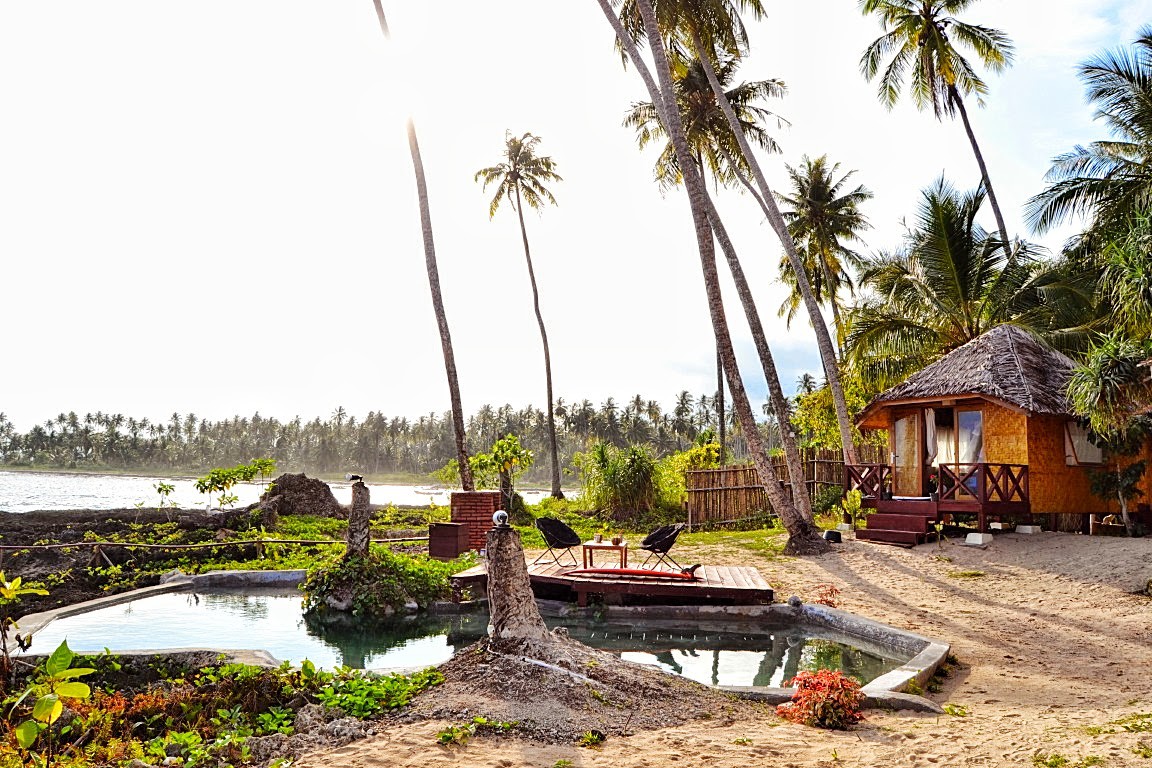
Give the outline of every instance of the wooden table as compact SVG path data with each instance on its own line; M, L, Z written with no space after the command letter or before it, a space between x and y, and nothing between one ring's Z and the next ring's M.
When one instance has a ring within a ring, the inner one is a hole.
M594 567L594 552L597 550L614 550L620 552L620 568L626 568L628 563L628 542L623 540L618 544L614 544L609 541L604 541L598 542L594 541L583 542L583 568Z

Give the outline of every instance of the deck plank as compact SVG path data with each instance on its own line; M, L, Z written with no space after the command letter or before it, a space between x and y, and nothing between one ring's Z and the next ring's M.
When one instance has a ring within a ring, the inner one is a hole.
M698 579L691 581L675 578L637 577L586 574L568 575L575 567L550 562L528 565L529 577L534 583L566 586L577 594L620 594L655 597L672 597L706 602L716 599L733 599L739 602L772 602L773 591L756 568L745 566L705 566L697 571ZM451 577L462 586L486 586L487 578L485 562Z

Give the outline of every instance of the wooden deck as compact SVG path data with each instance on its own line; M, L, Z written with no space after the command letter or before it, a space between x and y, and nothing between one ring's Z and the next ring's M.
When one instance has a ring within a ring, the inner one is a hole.
M702 566L696 571L697 579L692 581L672 578L602 576L581 574L567 575L575 567L567 565L561 566L554 563L528 564L529 577L535 590L539 592L541 587L554 591L566 589L575 595L579 606L587 605L588 595L627 595L648 598L671 598L680 603L700 603L721 602L735 604L770 604L773 599L773 590L755 568L744 566ZM452 576L454 586L479 592L487 589L486 564L482 564Z

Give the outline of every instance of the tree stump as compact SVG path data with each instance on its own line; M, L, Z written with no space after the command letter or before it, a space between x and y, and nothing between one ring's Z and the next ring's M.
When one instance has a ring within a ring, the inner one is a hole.
M361 480L352 485L352 501L348 519L348 524L346 538L347 547L345 557L350 558L367 556L370 542L370 493L368 488Z
M520 537L513 528L497 526L488 532L486 542L490 620L488 633L494 647L548 641L551 636L537 608L532 590Z

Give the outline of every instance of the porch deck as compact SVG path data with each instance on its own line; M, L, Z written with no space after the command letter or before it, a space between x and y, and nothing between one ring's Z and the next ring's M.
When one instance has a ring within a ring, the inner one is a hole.
M696 570L697 579L692 581L672 578L601 576L583 574L571 575L567 574L575 567L553 563L528 564L529 577L534 589L541 587L573 593L579 606L585 606L589 595L627 595L645 597L673 598L682 603L707 603L717 601L734 604L770 604L775 594L756 568L744 566L705 565ZM487 564L483 563L451 577L454 587L468 588L476 592L487 590Z
M883 533L876 537L869 534L862 537L912 545L924 542L932 523L941 521L944 515L971 515L975 517L978 532L987 532L989 519L1031 520L1028 465L986 463L941 464L937 467L927 467L917 487L926 489L928 471L938 472L937 489L931 495L886 497L892 478L892 466L885 464L849 465L845 467L845 490L860 490L863 497L863 507L877 510L869 519L869 529L878 532L898 532L902 535L890 536ZM872 528L872 518L882 527Z

